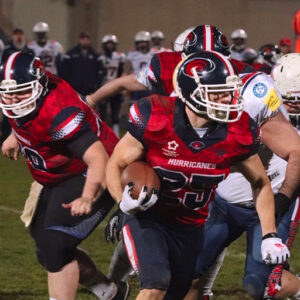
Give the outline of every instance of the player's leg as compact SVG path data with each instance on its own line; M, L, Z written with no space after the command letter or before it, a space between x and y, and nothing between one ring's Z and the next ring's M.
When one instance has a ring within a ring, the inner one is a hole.
M130 273L132 272L132 268L128 258L123 239L121 239L117 244L117 245L114 250L113 256L112 256L109 268L108 277L109 278L115 281L125 281Z
M72 217L69 211L62 208L62 203L68 203L81 195L81 191L84 184L84 177L80 175L64 182L52 188L45 188L39 201L37 213L30 227L31 233L35 240L37 245L38 253L37 253L39 260L49 273L49 277L50 297L61 299L73 299L72 295L76 293L79 277L79 268L76 259L76 248L82 240L86 238L106 215L115 202L105 194L102 199L96 201L92 211L89 215L77 217ZM71 268L74 273L72 279L68 278L68 272ZM58 284L58 280L61 284L65 282L62 289ZM69 296L64 298L67 293ZM65 281L60 278L65 278Z
M300 282L298 278L287 270L283 265L275 265L269 266L262 263L260 247L261 249L261 236L262 236L260 224L257 221L257 225L249 227L247 235L247 256L243 283L246 290L254 299L262 299L265 297L280 299L295 295L295 294L300 293ZM297 226L298 226L300 215L299 199L296 202L292 204L289 210L282 219L277 229L279 237L290 247L295 236Z
M162 228L149 218L137 217L129 215L125 215L124 222L125 225L122 230L127 254L131 263L132 267L140 279L140 291L136 299L141 299L145 300L154 299L159 300L164 298L171 279L171 272L168 259L168 246Z
M239 207L235 207L227 202L217 195L215 199L210 206L210 214L205 225L203 248L199 254L195 268L193 285L185 299L188 300L201 299L202 295L208 296L211 292L210 289L214 281L220 266L215 268L215 273L208 277L206 275L210 267L227 246L233 241L237 239L245 230L245 226L241 226L237 221L241 217L243 212ZM205 294L201 293L205 290Z
M120 114L121 105L123 100L122 95L118 95L111 99L110 100L111 113L112 123L112 128L118 137L119 135L120 137L120 128L119 124Z

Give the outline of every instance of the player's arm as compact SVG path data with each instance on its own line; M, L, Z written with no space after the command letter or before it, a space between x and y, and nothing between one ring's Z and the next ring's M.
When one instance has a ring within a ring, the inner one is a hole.
M280 189L279 192L285 195L291 199L295 199L299 193L300 181L299 182L300 174L300 138L295 129L286 119L280 111L278 114L271 118L261 126L261 139L262 143L268 146L275 154L284 159L288 162L285 179L283 184Z
M91 211L93 203L102 193L106 189L105 176L105 167L107 163L108 159L108 155L103 145L100 141L96 141L89 146L84 152L82 159L86 163L87 167L87 172L85 184L82 193L81 197L76 199L68 204L63 204L63 207L71 209L71 215L78 215L87 214Z
M254 199L256 200L256 209L261 223L262 229L262 234L264 235L272 232L276 232L275 219L274 199L272 189L268 178L265 170L259 156L256 154L236 164L237 167L250 183L252 187Z
M121 174L125 167L131 163L135 161L140 160L144 155L144 146L134 137L128 132L127 132L118 143L114 149L113 153L109 160L107 164L106 177L107 187L111 195L117 203L120 203L122 199L123 189L121 185Z
M88 95L87 98L87 102L91 105L95 105L100 102L100 101L118 94L126 90L127 91L140 91L147 90L149 89L138 81L135 74L131 74L129 75L123 76L114 80L111 81L104 85L92 94Z
M256 210L259 217L262 230L262 237L261 252L264 263L269 264L281 264L290 256L288 248L282 242L280 238L278 238L276 231L275 218L274 199L272 189L263 165L257 154L256 154L236 164L238 168L251 184L253 191L253 195L256 202Z
M11 133L5 140L2 144L2 145L1 149L4 156L11 159L16 160L18 159L19 149L19 147L17 139L13 131Z

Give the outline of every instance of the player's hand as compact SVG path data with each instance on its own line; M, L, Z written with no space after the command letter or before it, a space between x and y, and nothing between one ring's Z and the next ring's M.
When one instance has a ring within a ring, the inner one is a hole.
M15 133L11 133L2 144L2 145L1 149L4 156L8 158L13 160L17 160L18 159L19 151L19 145L17 139L14 134Z
M134 214L138 212L147 210L149 208L154 205L157 201L158 200L157 191L153 190L152 189L149 196L147 193L147 187L145 186L144 185L139 195L138 199L133 199L130 194L131 191L133 187L133 183L129 183L129 184L125 186L122 197L122 199L119 206L122 211L127 214Z
M106 241L114 243L115 241L119 241L120 239L120 234L122 229L121 224L121 220L123 213L120 209L117 209L111 217L108 222L105 228L104 232Z
M84 197L80 197L69 203L63 203L62 206L63 207L67 209L70 209L70 212L72 216L79 216L90 213L92 209L93 201L91 198Z
M278 193L274 195L275 207L275 213L276 225L278 225L280 223L281 219L286 212L288 211L290 206L292 202L292 200L288 197L282 193Z
M281 264L285 262L290 256L290 255L289 251L287 247L277 235L276 233L272 233L264 236L262 242L261 247L262 259L264 263L268 265L275 264Z

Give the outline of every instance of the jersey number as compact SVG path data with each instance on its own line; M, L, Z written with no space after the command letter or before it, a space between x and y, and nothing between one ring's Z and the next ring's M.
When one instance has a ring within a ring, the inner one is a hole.
M177 206L181 203L188 208L196 210L196 209L204 207L210 199L214 187L225 178L225 174L218 175L214 175L192 174L189 179L184 173L177 171L173 171L169 170L159 167L155 167L155 170L163 181L162 184L166 193L162 195L164 199L168 204L173 206ZM188 187L191 192L186 192L182 198L176 197L171 197L169 192L178 192L185 187Z
M22 150L22 151L26 157L29 161L32 167L38 170L45 171L47 170L45 161L41 155L39 153L32 149L27 147L23 147Z

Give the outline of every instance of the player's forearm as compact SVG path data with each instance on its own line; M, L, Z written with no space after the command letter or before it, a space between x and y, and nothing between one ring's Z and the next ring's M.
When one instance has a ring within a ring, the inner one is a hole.
M258 188L254 188L254 192L257 193L256 202L256 209L260 220L262 231L262 235L273 232L276 232L275 217L275 210L273 193L271 187L268 183L264 183L261 188L257 187Z
M292 151L289 156L288 163L286 171L285 179L279 191L281 193L282 193L291 199L295 199L299 194L300 188L300 148L299 151Z
M121 184L121 174L123 169L112 157L108 162L106 172L106 177L107 187L111 195L118 204L122 199L122 195L123 191Z
M139 82L137 81L136 76L135 74L129 74L131 75L124 76L111 81L104 85L95 92L87 97L89 104L94 105L100 102L100 101L118 94L126 90L129 91L136 91L147 90L147 87L146 87Z
M82 194L82 197L90 199L94 201L99 197L106 187L105 169L107 164L108 159L108 155L103 145L99 142L96 142L90 146L85 153L83 157L84 162L88 165L86 179Z

